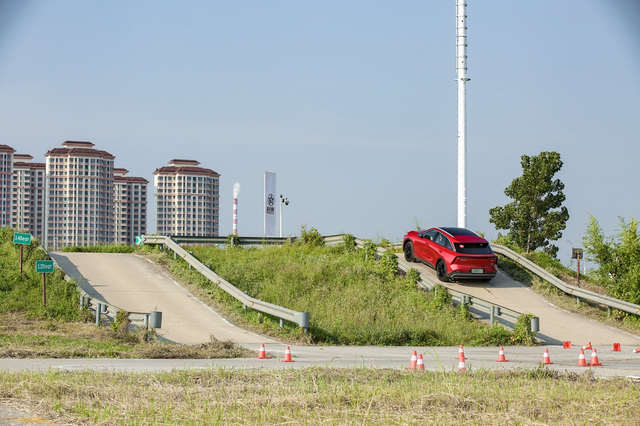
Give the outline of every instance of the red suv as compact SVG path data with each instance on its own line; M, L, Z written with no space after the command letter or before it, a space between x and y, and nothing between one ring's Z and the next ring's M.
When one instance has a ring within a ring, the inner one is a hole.
M439 280L444 282L455 280L477 279L487 281L491 280L497 274L497 257L493 252L487 240L466 228L450 227L440 227L408 232L403 241L403 249L405 258L408 262L421 261L435 269Z

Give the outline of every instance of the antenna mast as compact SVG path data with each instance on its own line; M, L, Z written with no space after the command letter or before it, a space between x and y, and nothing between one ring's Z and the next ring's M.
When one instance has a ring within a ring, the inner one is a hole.
M466 5L465 0L456 0L456 30L457 34L456 45L456 62L458 89L458 227L466 228L466 82L470 80L467 76L467 64Z

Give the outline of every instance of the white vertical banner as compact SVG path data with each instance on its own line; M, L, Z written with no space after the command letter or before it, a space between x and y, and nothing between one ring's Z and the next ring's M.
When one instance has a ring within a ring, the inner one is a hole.
M264 195L264 231L265 235L276 235L276 217L275 213L276 197L275 198L276 190L276 174L274 173L265 171L264 178L264 186L265 190Z

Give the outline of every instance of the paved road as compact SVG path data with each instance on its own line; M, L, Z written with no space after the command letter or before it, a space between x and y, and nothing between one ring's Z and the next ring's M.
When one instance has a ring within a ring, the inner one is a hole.
M176 369L228 368L239 369L268 368L272 369L285 368L301 368L317 366L327 366L343 368L364 367L402 369L408 367L412 351L423 354L426 369L434 371L458 371L458 347L356 347L334 346L291 346L291 352L294 362L283 362L285 346L281 344L270 344L265 344L268 359L264 360L257 359L185 360L160 359L156 360L114 359L0 359L0 371L19 371L23 370L46 371L52 370L61 371L93 370L104 371L151 372L170 371ZM502 363L497 362L499 348L464 348L467 369L494 369L537 368L543 360L545 348L549 351L549 357L552 363L547 367L560 371L583 372L589 369L577 366L579 358L580 348L564 349L559 346L545 346L543 347L505 347L505 356L508 362ZM622 346L622 352L611 352L607 347L597 347L598 360L604 365L592 368L594 374L601 377L620 376L629 376L640 377L640 353L633 353L631 346ZM585 351L586 362L591 362L592 350ZM252 349L259 348L244 344Z
M73 278L91 296L100 298L112 305L131 312L143 312L158 311L162 312L162 327L156 330L160 336L175 343L190 344L208 342L211 334L220 340L231 340L237 343L256 345L274 341L249 331L236 327L211 308L200 301L192 294L178 283L158 265L143 257L133 254L77 253L55 252L50 255L69 276Z
M538 336L543 343L551 345L561 345L565 341L571 341L574 345L583 346L590 342L601 347L611 347L613 343L619 343L636 347L640 346L640 336L634 335L569 312L555 306L538 295L527 286L512 279L500 270L498 275L488 283L469 281L458 283L442 283L448 287L469 294L499 305L504 306L522 313L530 312L540 318L540 332ZM411 265L435 282L439 282L434 270L421 263L414 263Z

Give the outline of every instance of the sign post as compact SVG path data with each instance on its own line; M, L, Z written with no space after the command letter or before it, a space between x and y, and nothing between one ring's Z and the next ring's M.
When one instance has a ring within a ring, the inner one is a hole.
M46 273L53 273L54 269L53 260L41 260L36 262L36 273L42 273L42 285L43 305L46 309Z
M572 259L577 259L577 282L578 288L580 285L580 261L583 257L583 249L581 248L572 248Z
M14 233L13 243L20 245L19 268L20 274L22 274L23 268L23 245L31 245L31 235L27 233L18 233Z

